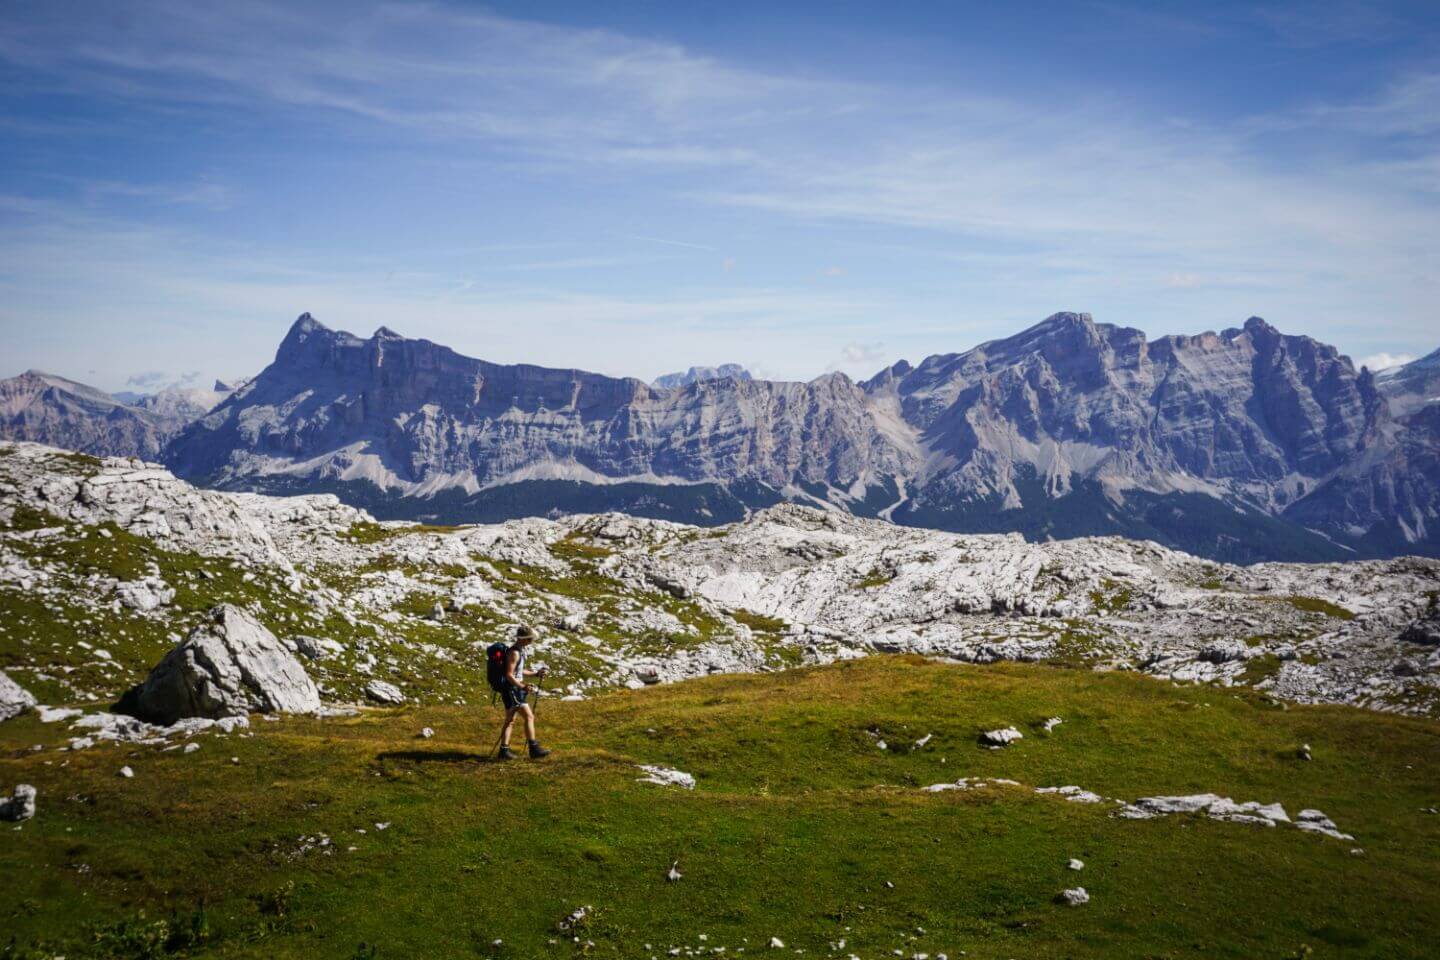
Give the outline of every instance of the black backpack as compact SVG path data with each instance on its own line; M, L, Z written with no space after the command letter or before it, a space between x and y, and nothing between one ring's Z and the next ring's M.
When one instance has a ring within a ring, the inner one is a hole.
M503 642L495 642L487 647L486 652L487 679L491 688L496 691L501 691L505 684L507 673L507 658L510 647Z

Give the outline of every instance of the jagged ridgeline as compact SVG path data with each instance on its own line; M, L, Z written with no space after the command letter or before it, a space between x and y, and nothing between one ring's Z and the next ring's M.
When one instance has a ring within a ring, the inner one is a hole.
M487 696L482 648L526 622L546 629L551 692L562 697L720 673L765 671L889 652L911 652L971 662L1043 661L1146 672L1175 680L1247 685L1287 699L1352 703L1426 713L1435 707L1433 643L1423 629L1440 587L1440 561L1415 558L1313 565L1227 566L1146 542L1109 538L1030 543L1017 534L965 535L907 527L794 504L780 504L727 526L708 528L614 514L455 527L378 521L328 495L283 498L202 489L138 461L94 459L32 444L0 444L0 613L0 666L45 704L113 701L224 603L240 608L306 661L325 699L462 703Z
M1440 437L1434 355L1377 377L1313 338L1284 335L1257 318L1220 333L1150 339L1138 330L1096 323L1087 314L1061 313L1018 335L911 365L902 361L861 383L835 372L806 383L759 381L732 365L667 376L653 384L573 370L494 364L382 329L367 339L327 328L307 314L294 323L269 367L188 424L130 429L131 412L109 411L106 430L85 428L88 407L47 380L10 388L4 434L100 452L158 456L182 477L215 488L289 494L328 492L379 517L449 524L608 511L702 525L728 524L779 502L801 503L902 524L963 532L1018 532L1033 540L1109 534L1147 539L1213 559L1244 563L1440 554Z

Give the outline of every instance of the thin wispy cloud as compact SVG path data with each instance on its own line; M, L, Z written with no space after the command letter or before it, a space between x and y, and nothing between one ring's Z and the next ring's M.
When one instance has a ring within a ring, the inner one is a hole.
M1182 116L1122 85L1077 87L1061 98L974 81L855 74L842 63L795 64L726 57L666 37L514 18L459 4L206 4L142 0L121 9L98 3L32 5L0 30L0 57L14 81L10 97L66 98L86 106L72 118L5 117L0 133L35 151L36 189L0 181L0 208L18 212L0 226L0 290L9 298L0 318L19 325L39 310L105 308L112 324L212 309L220 293L273 323L318 299L438 339L470 309L478 327L504 308L517 317L568 325L559 311L687 329L737 323L709 357L677 342L653 373L740 354L749 324L787 325L806 351L782 362L790 376L819 371L827 356L869 365L846 345L873 342L839 328L869 322L898 351L962 349L1063 306L1163 333L1232 325L1254 312L1368 353L1416 351L1433 322L1440 223L1440 73L1413 62L1344 97L1305 96L1224 116ZM1302 52L1364 31L1393 35L1393 17L1359 19L1328 5L1307 25L1268 5L1199 19L1138 4L1091 4L1092 21L1187 48L1259 35ZM105 137L143 128L155 161L116 171L43 171L49 124L68 129L103 114L124 118ZM1325 151L1289 147L1294 133L1325 139ZM1374 314L1387 316L1394 341L1375 342ZM193 146L195 155L171 159L166 144ZM672 249L675 259L644 254L644 246ZM538 340L527 359L550 363Z

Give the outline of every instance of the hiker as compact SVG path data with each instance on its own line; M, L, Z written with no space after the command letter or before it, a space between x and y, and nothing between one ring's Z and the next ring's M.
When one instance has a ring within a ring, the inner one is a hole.
M525 670L527 648L538 639L536 632L528 626L522 624L516 631L514 644L508 647L501 643L492 644L487 651L487 673L491 686L501 694L506 713L500 737L499 760L513 760L516 755L509 746L513 726L517 716L523 716L529 757L535 760L546 756L551 752L542 747L536 738L534 711L528 701L531 688L526 677L544 677L547 670Z

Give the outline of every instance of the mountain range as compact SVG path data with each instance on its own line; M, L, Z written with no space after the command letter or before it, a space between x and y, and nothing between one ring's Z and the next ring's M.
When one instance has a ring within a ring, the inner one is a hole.
M862 383L833 372L806 383L754 380L741 367L697 368L650 383L580 371L490 363L382 328L367 339L327 328L306 313L293 324L268 368L203 411L171 403L123 404L93 388L34 372L0 383L0 435L99 453L124 453L162 461L183 478L218 488L286 492L331 492L382 517L458 522L608 510L705 524L731 522L754 509L789 500L905 524L959 531L1019 531L1034 539L1110 534L1149 539L1212 558L1235 561L1336 559L1440 552L1440 352L1376 376L1312 337L1284 335L1258 317L1225 332L1149 339L1139 330L1095 322L1088 314L1059 313L1012 337L887 368Z
M63 448L101 456L136 456L151 460L159 460L167 443L182 427L207 413L231 392L232 387L217 381L213 389L171 388L156 393L112 395L85 384L32 369L16 377L0 381L0 437L11 439L35 439Z

